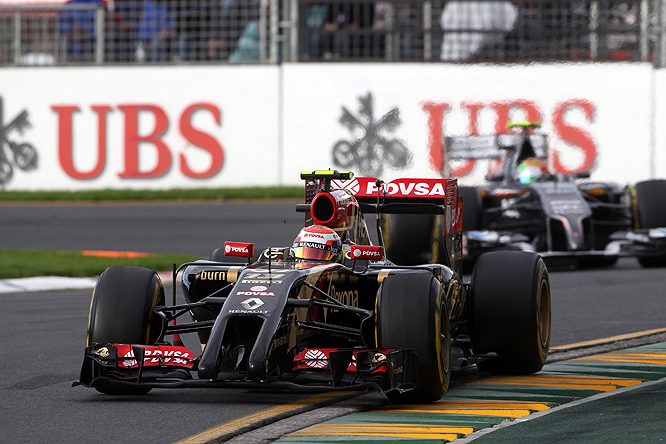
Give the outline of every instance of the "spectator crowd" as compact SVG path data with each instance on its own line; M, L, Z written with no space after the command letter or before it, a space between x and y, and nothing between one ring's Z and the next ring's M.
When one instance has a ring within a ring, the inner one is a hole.
M261 44L290 44L291 61L408 61L439 60L448 62L613 59L620 53L626 59L636 59L637 26L636 19L638 0L609 3L608 8L594 13L588 1L572 0L557 2L545 0L519 1L493 0L217 0L69 0L59 16L58 31L66 43L67 61L86 63L99 61L99 47L103 46L103 61L123 63L142 62L162 63L173 62L254 62L260 60ZM285 35L296 28L297 38ZM282 17L283 13L291 15L297 10L297 17ZM103 35L103 45L96 39Z
M211 61L227 60L232 61L258 60L258 25L260 0L114 0L108 3L104 0L69 0L66 9L61 12L59 19L59 31L67 40L67 60L74 62L93 62L96 43L97 9L105 10L104 49L105 61L116 62L130 62Z

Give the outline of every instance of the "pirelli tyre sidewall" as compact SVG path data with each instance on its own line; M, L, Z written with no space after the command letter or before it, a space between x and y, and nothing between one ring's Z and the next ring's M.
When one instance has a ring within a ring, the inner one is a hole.
M378 292L376 334L378 348L412 349L417 356L417 388L401 394L389 393L389 397L393 402L408 403L429 403L440 399L448 389L451 373L451 346L449 316L442 285L429 271L392 275L385 279Z
M666 196L666 180L651 180L637 183L632 190L632 202L635 227L644 229L666 227L666 205L664 205L664 196ZM644 267L666 267L666 256L656 256L654 257L642 257L638 259L640 264Z
M155 342L160 333L161 327L161 320L153 312L153 307L164 304L165 297L162 283L158 275L154 271L139 267L121 266L114 266L106 269L101 275L93 292L90 309L87 336L87 344L98 343L112 343L150 345ZM143 388L136 388L96 387L98 391L110 394L141 394L146 393L151 389Z
M548 271L541 257L535 253L510 251L499 251L482 254L479 258L472 274L468 324L470 331L473 352L478 354L497 353L497 357L478 363L479 369L496 373L513 374L528 374L540 371L546 361L550 343L551 317L551 303Z

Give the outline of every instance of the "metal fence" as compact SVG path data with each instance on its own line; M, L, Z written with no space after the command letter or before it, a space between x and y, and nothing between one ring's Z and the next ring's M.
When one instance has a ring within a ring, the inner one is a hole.
M649 61L660 67L666 65L666 0L594 1L508 1L314 0L72 0L66 3L52 0L46 5L5 4L0 0L0 66L94 64L248 63L382 61L525 63L536 61Z

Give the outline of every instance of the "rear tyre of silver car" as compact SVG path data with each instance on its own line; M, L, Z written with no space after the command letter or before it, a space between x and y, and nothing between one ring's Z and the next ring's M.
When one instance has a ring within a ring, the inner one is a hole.
M152 312L155 305L163 305L165 300L163 285L156 272L144 268L127 266L114 266L106 269L101 275L93 292L89 315L87 338L87 344L98 343L110 343L148 345L154 344L161 331L161 320ZM139 387L135 388L115 387L95 387L102 393L118 395L147 394L151 388Z
M647 229L652 228L666 227L666 205L664 205L664 196L666 196L666 180L651 180L637 183L634 188L633 204L634 210L635 224L637 228L643 228ZM648 257L642 257L638 259L640 265L647 268L658 267L666 267L666 255L662 256Z
M483 371L507 374L528 374L540 371L546 361L550 342L551 310L550 289L548 271L541 257L537 253L506 251L485 253L479 257L472 275L469 320L468 320L473 352L479 354L496 353L497 357L478 363L477 367Z
M473 231L482 230L482 216L483 212L481 199L479 194L479 190L475 187L464 186L462 187L458 187L458 194L463 200L463 232L466 233ZM469 255L465 254L463 258L463 269L464 273L467 273L474 268L476 258Z
M426 263L445 263L446 251L445 239L442 224L443 220L441 216L425 214L381 214L380 219L384 240L385 253L388 259L399 265L418 265Z
M482 205L478 189L475 187L458 187L458 193L463 199L463 231L471 231L480 230L481 228Z
M376 335L378 348L401 349L412 349L417 356L416 388L401 394L389 393L391 401L401 403L427 403L439 400L448 389L451 373L451 342L449 318L446 302L441 285L430 272L416 272L407 274L399 274L387 277L381 285L378 296L376 312L377 316Z

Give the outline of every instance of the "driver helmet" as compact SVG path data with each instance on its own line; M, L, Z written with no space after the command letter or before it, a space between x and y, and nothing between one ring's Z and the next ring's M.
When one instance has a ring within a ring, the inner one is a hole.
M336 262L341 259L342 243L340 236L333 229L320 225L312 225L302 229L292 245L292 252L294 256L299 259L317 261L327 261Z
M517 180L523 184L529 184L540 180L548 174L548 170L546 164L542 161L533 158L529 158L522 161L517 168Z

